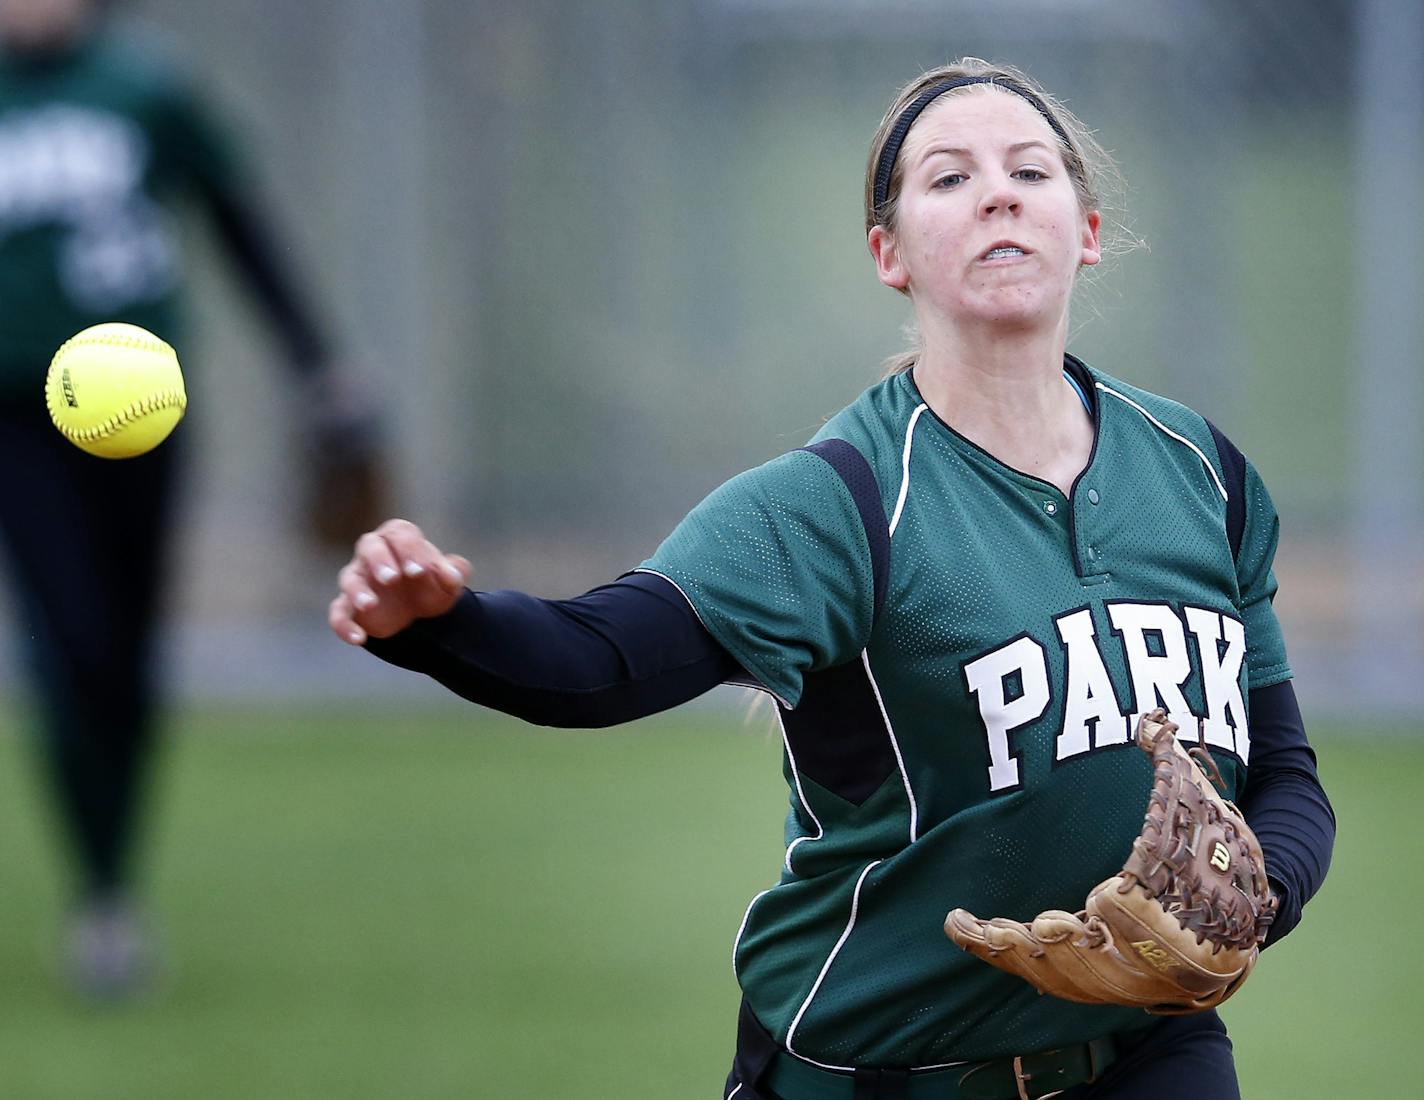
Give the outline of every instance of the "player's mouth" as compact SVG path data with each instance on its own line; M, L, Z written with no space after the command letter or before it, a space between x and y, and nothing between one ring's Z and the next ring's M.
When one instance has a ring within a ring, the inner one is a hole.
M996 263L1017 261L1030 254L1030 250L1021 245L1011 241L1001 241L995 243L979 255L979 263Z

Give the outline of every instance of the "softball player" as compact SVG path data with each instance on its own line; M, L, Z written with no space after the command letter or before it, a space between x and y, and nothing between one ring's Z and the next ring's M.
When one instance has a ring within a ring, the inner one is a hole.
M1078 909L1089 888L1118 870L1141 824L1150 766L1130 742L1139 715L1159 705L1201 731L1260 841L1280 908L1270 938L1287 934L1327 869L1335 825L1295 703L1285 648L1272 607L1277 518L1257 471L1206 419L1064 353L1069 299L1078 271L1101 257L1095 145L1080 122L1019 73L969 59L926 74L902 90L874 138L866 179L867 240L881 281L910 297L923 347L824 426L807 446L734 478L703 500L639 570L573 601L465 591L469 561L440 553L414 525L395 520L359 540L330 611L333 630L392 662L428 673L468 698L544 724L601 725L655 712L724 681L750 683L776 696L789 786L788 844L777 884L752 899L736 939L734 965L745 996L727 1097L795 1099L1238 1096L1230 1044L1216 1012L1169 1018L1053 998L955 948L940 931L947 907L1026 918L1047 908Z
M188 80L160 51L111 27L103 0L0 0L0 454L14 475L0 483L0 532L39 700L47 768L67 840L77 859L76 906L67 950L69 975L84 992L111 998L140 989L151 969L151 949L133 903L135 832L155 719L154 637L172 530L175 477L184 448L183 431L151 454L121 462L97 460L74 449L47 421L42 388L49 359L65 338L98 321L121 320L142 325L183 347L179 243L172 220L181 204L206 214L314 395L330 377L324 340L297 295L231 149Z

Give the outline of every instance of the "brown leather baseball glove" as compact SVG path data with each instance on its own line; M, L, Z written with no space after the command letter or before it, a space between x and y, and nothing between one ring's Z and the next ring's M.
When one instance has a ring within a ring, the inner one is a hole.
M1195 759L1200 757L1219 781L1219 772L1204 748L1184 749L1175 737L1177 726L1159 709L1142 716L1136 741L1154 762L1154 779L1143 828L1121 873L1093 888L1081 912L1044 911L1027 924L1005 918L980 919L960 908L949 912L944 931L956 944L992 965L1024 978L1041 991L1072 1001L1136 1006L1158 1014L1186 1014L1215 1007L1237 990L1254 966L1277 904L1269 888L1260 844L1234 805L1220 796Z

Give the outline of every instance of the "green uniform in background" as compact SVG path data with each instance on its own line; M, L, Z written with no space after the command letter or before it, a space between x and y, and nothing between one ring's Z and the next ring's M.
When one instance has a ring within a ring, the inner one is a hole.
M877 615L874 566L864 521L846 481L817 453L796 451L727 482L690 514L643 567L677 583L715 639L781 702L790 798L785 859L778 883L752 900L737 939L734 964L751 1009L790 1051L828 1067L931 1065L1050 1049L1146 1025L1152 1018L1132 1008L1073 1005L960 952L941 932L950 907L1026 919L1048 908L1079 909L1090 887L1118 871L1140 829L1151 765L1130 739L1139 715L1161 704L1188 731L1201 727L1234 797L1250 764L1247 693L1291 677L1273 607L1277 515L1254 469L1247 466L1244 537L1236 560L1228 542L1223 464L1207 421L1186 408L1068 360L1065 380L1084 394L1095 419L1095 450L1070 494L1004 465L937 419L906 372L884 380L831 420L815 438L846 440L870 462L891 539L883 607Z
M170 207L185 194L233 194L241 187L228 146L179 71L154 49L112 34L89 35L61 53L30 58L0 55L0 395L40 393L44 369L59 344L79 330L100 321L121 320L147 327L179 346L179 260Z

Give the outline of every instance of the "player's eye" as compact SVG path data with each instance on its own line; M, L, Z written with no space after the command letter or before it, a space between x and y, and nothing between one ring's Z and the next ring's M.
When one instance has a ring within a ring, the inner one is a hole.
M1022 179L1027 182L1038 182L1048 179L1047 173L1040 169L1031 167L1025 167L1017 170L1013 173L1014 178Z
M948 173L935 179L932 185L934 188L945 189L951 189L957 186L967 178L963 173Z

